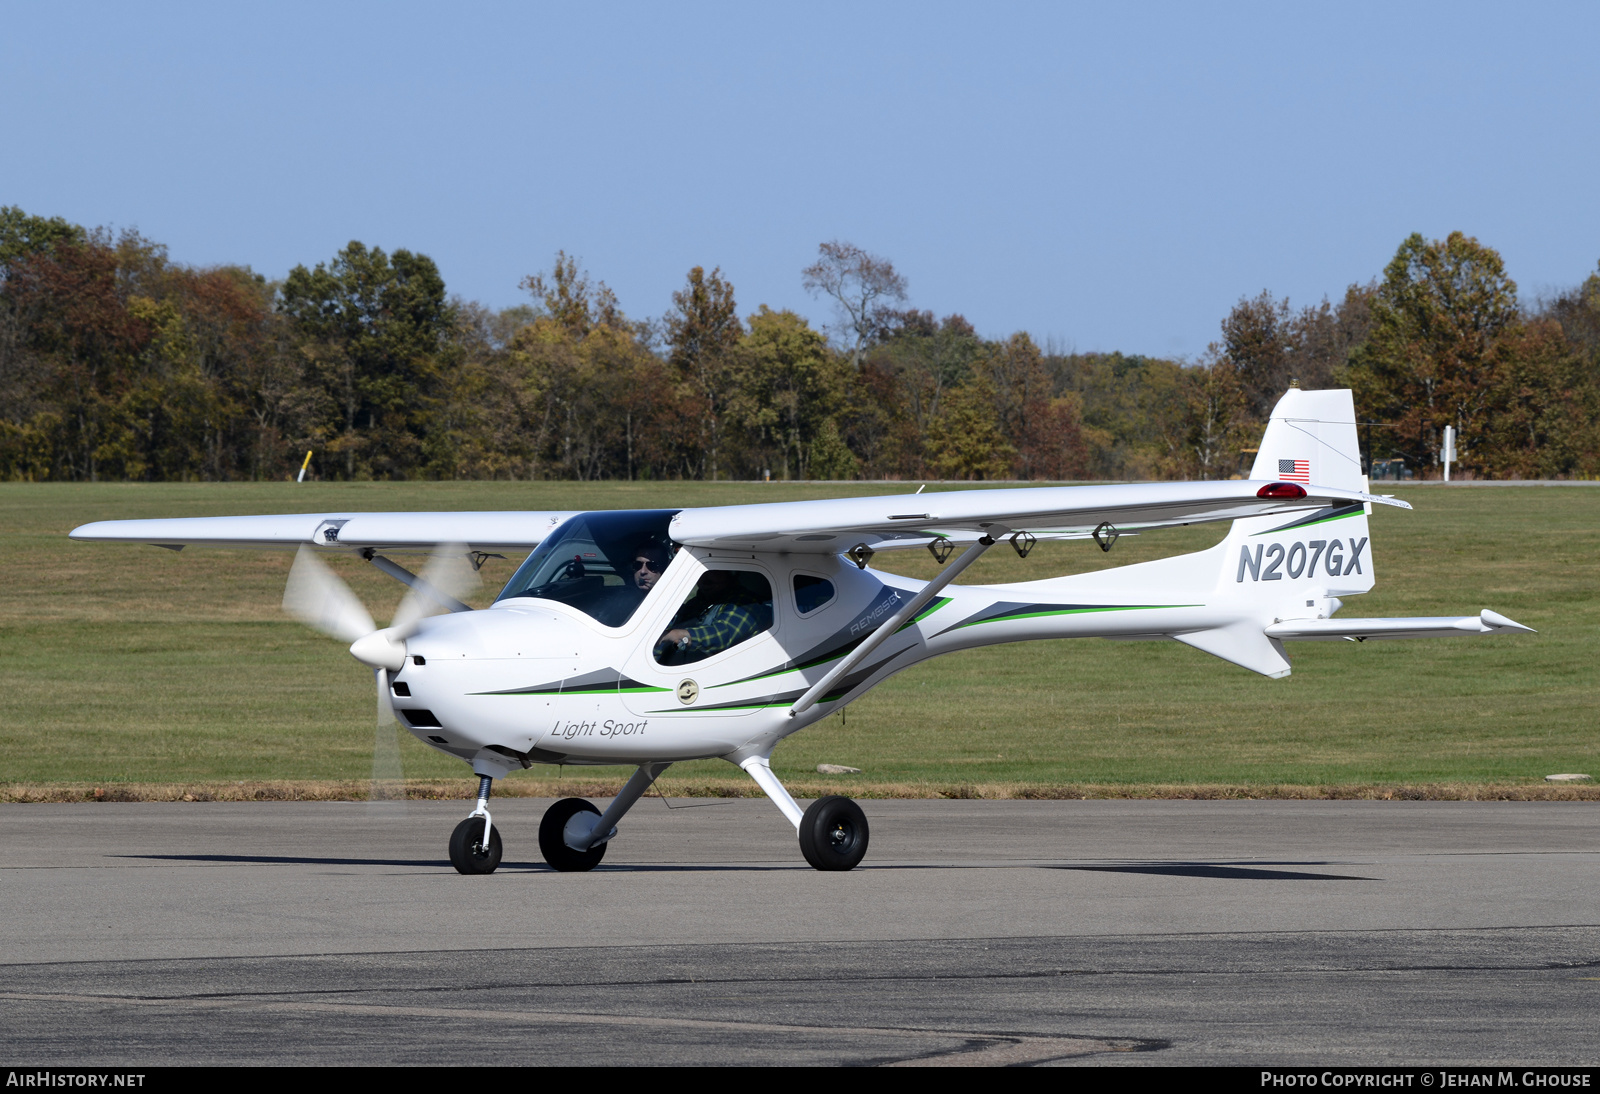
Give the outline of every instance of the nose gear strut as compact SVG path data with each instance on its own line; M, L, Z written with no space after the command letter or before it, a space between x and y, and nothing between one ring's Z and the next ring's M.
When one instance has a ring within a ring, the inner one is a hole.
M488 805L493 780L490 776L480 774L477 805L473 812L456 826L449 843L450 860L455 869L462 874L492 874L501 862L502 843L499 831L494 829Z

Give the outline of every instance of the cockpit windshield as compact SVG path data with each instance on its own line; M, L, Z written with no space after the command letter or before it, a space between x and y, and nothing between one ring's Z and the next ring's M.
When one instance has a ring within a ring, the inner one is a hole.
M674 551L667 529L677 510L635 510L585 513L569 519L529 555L497 597L497 602L523 596L558 601L584 612L605 626L616 627L624 625L642 602Z

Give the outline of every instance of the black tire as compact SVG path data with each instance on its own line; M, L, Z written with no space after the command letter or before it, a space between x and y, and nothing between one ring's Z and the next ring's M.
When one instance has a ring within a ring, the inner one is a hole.
M601 811L586 799L568 798L556 802L544 814L540 824L539 843L542 856L551 867L560 872L578 872L592 870L603 858L608 845L603 843L587 851L580 852L566 845L563 836L568 819L579 813L588 812L599 815Z
M859 864L866 852L869 840L869 825L863 812L853 800L840 796L829 796L817 800L805 811L799 829L800 847L807 862L818 870L847 871Z
M469 817L459 823L452 833L449 843L449 854L451 863L458 872L465 875L484 875L493 873L501 862L502 852L502 842L498 826L491 825L488 848L484 848L482 840L485 824L483 817Z

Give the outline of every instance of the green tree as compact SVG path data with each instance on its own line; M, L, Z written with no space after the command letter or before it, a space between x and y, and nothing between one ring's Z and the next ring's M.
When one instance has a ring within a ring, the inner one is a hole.
M282 284L279 306L300 332L307 359L336 413L328 424L326 449L344 464L344 477L404 477L418 468L436 385L439 355L454 326L454 308L446 300L444 282L431 258L402 249L391 256L354 240L327 265L319 263L312 271L297 265Z
M82 245L89 239L85 229L58 217L45 218L29 215L17 206L0 206L0 283L16 262L41 253L51 253L60 244Z
M982 480L1007 478L1017 452L1007 439L997 412L995 392L987 376L978 375L949 392L938 415L931 424L929 465L936 475L945 479Z
M857 477L860 465L859 460L844 441L835 419L829 418L824 421L810 447L810 456L807 468L808 477L820 480L850 480Z
M740 345L737 383L729 407L745 431L762 468L748 467L752 476L769 467L782 479L809 478L813 445L827 423L833 421L841 405L846 376L839 360L829 349L825 338L792 310L774 311L763 305L748 320L748 331ZM830 471L837 471L841 462L837 452L830 453Z

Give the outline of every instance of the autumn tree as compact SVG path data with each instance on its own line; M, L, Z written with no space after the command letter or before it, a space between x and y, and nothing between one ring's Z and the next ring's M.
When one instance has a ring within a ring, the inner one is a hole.
M969 380L986 353L986 346L966 318L954 314L936 322L931 312L910 310L883 314L875 343L860 370L864 387L876 392L872 415L878 419L880 458L883 469L911 477L927 476L930 432L948 392Z
M82 245L88 239L85 230L60 218L35 217L14 206L0 207L0 466L0 470L11 476L42 477L48 475L51 464L50 446L41 433L42 416L48 418L52 412L43 401L35 355L26 351L25 343L32 339L39 309L46 302L35 286L11 283L14 271L21 272L37 257L47 261L60 244Z
M1081 419L1087 459L1087 476L1095 478L1147 480L1164 472L1171 449L1171 441L1188 406L1183 367L1174 360L1116 353L1047 355L1047 363L1055 376L1055 391L1074 394L1081 400Z
M1308 390L1335 386L1337 373L1348 364L1351 352L1365 341L1371 327L1370 304L1373 288L1351 285L1337 306L1324 299L1321 304L1292 311L1288 298L1277 299L1266 290L1256 297L1241 299L1223 321L1218 354L1225 361L1242 398L1245 414L1262 424L1292 380Z
M509 398L500 404L502 416L516 424L507 433L525 438L529 474L590 480L660 473L669 465L678 406L665 364L645 347L645 328L625 317L608 285L591 280L576 259L560 251L551 271L527 277L522 284L536 300L532 317L522 316L500 369ZM502 315L502 324L518 317Z
M1250 402L1230 356L1214 343L1203 361L1182 369L1179 375L1179 403L1176 412L1162 421L1166 452L1159 466L1168 476L1183 479L1216 480L1230 478L1239 471L1242 449L1260 436L1259 420L1250 413Z
M1442 241L1428 241L1416 233L1403 242L1388 267L1372 301L1373 326L1370 337L1355 355L1349 374L1361 412L1392 425L1387 442L1415 468L1434 465L1445 425L1453 425L1462 439L1462 464L1473 466L1473 447L1485 434L1501 357L1496 343L1520 324L1515 284L1506 274L1499 254L1459 231Z
M838 240L819 244L819 259L802 271L803 285L810 294L825 294L834 301L843 318L842 332L850 345L851 363L854 368L860 367L865 347L893 314L893 304L906 301L907 283L888 260L871 254L852 244Z
M1013 478L1062 480L1084 476L1088 457L1079 420L1079 400L1073 394L1056 395L1053 377L1038 346L1026 332L1019 332L1004 342L993 346L982 366L994 393L996 414L1009 443L1016 451Z
M29 420L23 424L32 473L51 477L98 481L108 458L112 477L124 477L112 439L119 406L138 372L137 363L151 337L149 323L129 309L129 300L141 286L135 276L126 276L118 247L105 233L92 235L81 244L66 244L35 253L9 268L5 294L26 319L18 348L23 377L21 411Z
M1494 379L1480 433L1470 439L1470 468L1493 478L1552 478L1576 473L1591 474L1600 469L1596 424L1600 419L1600 394L1587 375L1582 352L1566 338L1560 324L1546 317L1508 327L1497 339L1493 351Z

